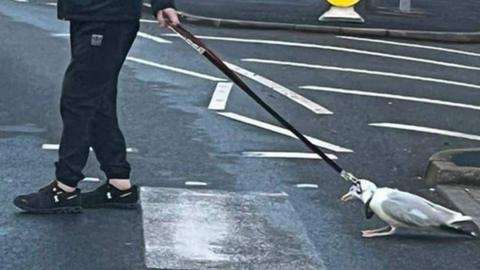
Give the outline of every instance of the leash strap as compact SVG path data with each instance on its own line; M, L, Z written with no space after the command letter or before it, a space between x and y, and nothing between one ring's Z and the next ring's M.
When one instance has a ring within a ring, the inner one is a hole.
M346 171L330 158L318 147L312 143L292 125L271 107L266 103L233 71L213 52L200 40L182 26L180 25L174 25L169 22L167 22L170 29L181 37L188 44L199 53L204 56L246 93L257 103L270 114L283 126L290 131L312 151L320 156L323 160L346 180L356 184L358 183L358 179L352 174Z

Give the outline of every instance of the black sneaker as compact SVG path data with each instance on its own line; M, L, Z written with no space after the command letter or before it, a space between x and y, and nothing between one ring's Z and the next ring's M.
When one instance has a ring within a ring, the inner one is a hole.
M138 199L138 190L137 186L133 185L129 190L120 190L113 186L108 183L104 184L93 191L81 194L82 198L82 208L110 208L131 209L135 209L139 208Z
M70 193L64 191L57 186L57 182L55 181L45 187L40 189L38 192L25 195L21 195L15 198L13 203L16 207L25 212L40 214L50 214L73 213L81 213L81 201L80 190L78 189Z

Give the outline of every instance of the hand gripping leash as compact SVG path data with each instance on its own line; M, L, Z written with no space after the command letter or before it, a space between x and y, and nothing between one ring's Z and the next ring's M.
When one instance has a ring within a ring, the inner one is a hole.
M245 92L257 103L270 114L283 126L290 131L312 151L317 154L344 179L354 184L359 185L359 180L351 173L344 170L321 150L317 146L312 143L301 133L271 107L262 100L254 91L250 89L248 85L243 82L238 75L234 72L214 53L200 40L180 25L174 25L169 22L167 22L169 28L180 36L187 43L199 53L204 56Z

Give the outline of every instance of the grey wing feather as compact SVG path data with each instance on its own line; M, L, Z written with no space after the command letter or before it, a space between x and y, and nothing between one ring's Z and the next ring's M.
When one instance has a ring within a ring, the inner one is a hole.
M458 213L433 203L421 197L406 192L398 191L388 194L388 200L382 202L381 206L386 215L399 222L408 226L419 227L434 227L450 223L453 220L460 214Z

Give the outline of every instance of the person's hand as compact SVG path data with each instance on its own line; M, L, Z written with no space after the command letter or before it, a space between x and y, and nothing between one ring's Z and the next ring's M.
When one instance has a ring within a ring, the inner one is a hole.
M176 9L170 8L166 8L166 9L158 11L157 15L157 19L161 26L166 27L167 27L167 21L171 22L173 25L177 25L180 23L179 20Z

